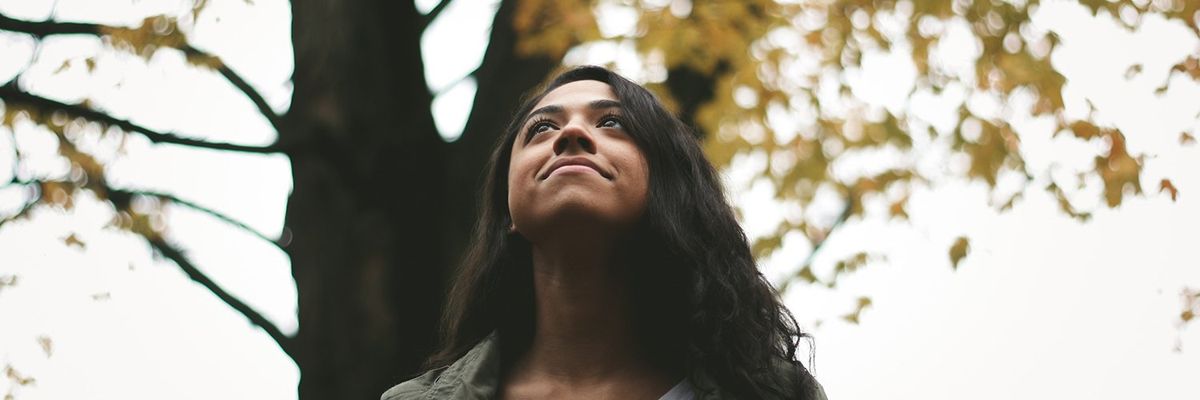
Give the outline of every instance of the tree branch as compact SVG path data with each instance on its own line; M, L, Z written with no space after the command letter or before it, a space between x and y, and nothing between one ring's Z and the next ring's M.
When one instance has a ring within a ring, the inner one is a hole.
M65 34L87 34L100 36L104 30L118 29L98 24L48 21L29 21L19 20L0 14L0 30L4 30L29 34L40 39L47 36ZM209 65L252 101L258 110L270 123L277 133L281 132L281 117L274 112L263 97L239 75L222 62ZM185 44L177 49L181 51L190 59L204 59L219 60L219 58Z
M26 216L37 204L41 196L40 192L39 192L29 197L31 197L18 212L0 219L0 227L8 223Z
M0 29L5 30L26 33L41 38L52 35L61 34L86 34L99 35L100 25L84 23L62 22L58 22L46 21L40 22L20 20L11 18L4 14L0 14Z
M164 241L161 237L153 237L141 235L155 250L178 265L189 278L203 286L232 308L242 314L253 324L263 329L280 347L290 357L295 359L292 346L292 339L284 334L280 329L255 310L222 288L190 262L182 252ZM253 232L243 224L216 212L169 195L159 193L116 189L105 186L102 189L109 194L109 202L118 207L116 202L127 204L130 196L135 194L165 198L196 209ZM0 220L0 225L21 217L36 205L41 195L39 191L18 213ZM17 181L16 183L24 185L42 185L43 181ZM264 236L256 233L260 238Z
M256 107L259 111L270 123L277 133L282 133L282 118L270 106L266 101L264 97L239 75L222 62L215 68L223 77L243 93ZM186 44L181 50L189 57L212 57Z
M295 360L295 356L291 338L283 334L281 330L263 316L246 304L219 286L189 261L182 252L159 238L146 238L149 244L158 252L178 265L189 278L203 286L232 308L242 314L253 324L263 329L279 346L289 357Z
M131 196L136 195L153 197L168 201L195 210L213 217L247 232L254 236L275 246L281 250L284 250L279 242L250 227L244 223L233 218L211 209L189 201L181 199L173 195L159 192L134 190L129 190L108 188L110 193L118 193Z
M833 223L822 238L813 245L813 249L806 257L803 263L797 271L802 271L811 268L816 256L835 231L848 219L852 212L853 208L853 196L851 195L839 217ZM780 286L779 291L781 293L785 292L795 278L786 279Z
M424 16L424 27L428 27L453 0L441 0L429 13Z
M212 142L181 137L174 134L158 132L133 123L81 105L68 104L31 94L20 90L13 81L8 84L0 87L0 98L7 102L20 103L43 109L63 111L70 115L119 127L124 130L140 133L155 143L168 143L207 149L233 151L264 154L284 152L284 149L276 145L262 146L251 146L220 142Z

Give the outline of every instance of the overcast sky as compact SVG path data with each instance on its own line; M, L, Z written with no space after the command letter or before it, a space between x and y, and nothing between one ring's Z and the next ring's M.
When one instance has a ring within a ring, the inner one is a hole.
M1179 132L1198 127L1200 88L1188 78L1175 77L1165 95L1154 95L1172 66L1200 47L1183 25L1150 18L1138 32L1125 31L1106 15L1095 18L1078 6L1056 2L1043 8L1034 23L1063 37L1053 63L1069 80L1063 92L1069 114L1082 118L1092 102L1098 122L1123 129L1132 152L1147 154L1142 180L1147 196L1128 199L1118 210L1099 210L1090 222L1080 223L1061 215L1053 198L1034 188L1009 212L996 214L981 183L949 182L914 193L908 210L912 223L853 222L835 234L815 260L817 273L828 272L834 261L866 248L889 256L842 280L836 290L796 285L784 298L816 339L816 375L833 399L1196 398L1200 395L1200 327L1178 327L1182 287L1200 285L1200 146L1178 146ZM218 398L295 399L299 370L267 337L168 262L154 261L142 239L103 228L111 216L99 202L81 197L68 215L48 210L0 229L0 275L18 275L18 285L0 289L0 362L37 379L36 385L12 389L19 399L205 399ZM29 91L68 102L87 98L111 114L151 127L207 139L252 144L268 144L276 136L250 103L216 74L192 68L176 52L159 51L147 66L140 58L103 51L99 41L89 37L58 37L45 40L20 84ZM110 163L107 172L114 185L167 191L221 211L272 237L280 234L291 178L287 157L224 153L153 144L132 134L118 157L116 138L82 137L84 147ZM272 245L194 211L170 207L169 234L206 273L292 334L296 330L295 291L286 256ZM282 113L288 106L292 66L288 4L281 0L214 0L188 36L197 46L217 54L256 87ZM494 3L456 0L427 32L425 57L439 130L450 140L460 131L476 84L462 77L480 62ZM1065 172L1088 167L1100 148L1053 132L1045 120L1016 120L1024 157L1032 167L1059 165ZM136 25L147 15L187 11L187 1L59 0L54 12L57 19ZM751 236L770 232L783 210L772 203L769 184L751 179L763 157L740 157L726 177L734 199L745 208L744 226ZM0 182L9 179L14 144L28 157L17 174L23 178L63 172L66 167L53 157L56 141L45 132L27 124L0 130ZM867 56L871 67L853 77L855 94L878 105L901 105L913 71L906 54ZM35 50L31 38L0 33L0 82L27 66ZM616 61L620 71L644 80L640 62L621 56L630 46L617 43L592 46L567 57L573 63ZM784 248L762 264L767 276L778 283L809 254L804 240L786 240ZM37 21L51 16L52 1L0 0L0 13ZM914 100L913 110L934 121L947 118L942 107L957 100L948 98ZM951 243L962 234L971 238L972 252L954 272L945 253ZM839 320L861 295L875 300L856 326ZM0 213L6 215L19 207L24 194L20 188L0 189ZM947 64L969 60L973 45L948 40ZM616 6L601 28L612 35L632 26ZM1181 192L1176 202L1156 190L1161 178L1170 178ZM97 68L90 74L81 59L95 56ZM1135 63L1143 72L1126 81L1125 73ZM84 243L83 247L63 244L71 233ZM51 339L49 357L39 342L40 336ZM0 392L9 392L11 382L0 379Z

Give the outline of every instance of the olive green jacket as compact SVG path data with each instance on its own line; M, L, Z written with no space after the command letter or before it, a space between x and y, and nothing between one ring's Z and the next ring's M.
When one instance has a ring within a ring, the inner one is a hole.
M500 352L494 333L479 343L461 358L447 367L433 370L415 378L396 385L383 393L380 400L425 400L438 399L466 400L491 399L496 397L500 380ZM718 389L705 391L701 388L710 388L715 385L696 385L697 400L706 400L729 399ZM828 400L821 386L816 383L814 392L807 397L814 400ZM776 372L788 377L789 381L803 376L791 372L799 372L792 368L782 367Z

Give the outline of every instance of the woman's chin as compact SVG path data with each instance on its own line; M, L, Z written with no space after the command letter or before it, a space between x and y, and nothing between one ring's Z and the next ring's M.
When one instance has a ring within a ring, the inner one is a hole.
M629 213L629 209L600 201L596 197L588 198L563 196L550 201L540 204L537 210L533 210L525 224L517 215L517 226L522 227L522 232L531 240L538 236L542 237L561 234L582 233L589 231L597 233L614 232L622 226L630 225L631 220L638 216Z

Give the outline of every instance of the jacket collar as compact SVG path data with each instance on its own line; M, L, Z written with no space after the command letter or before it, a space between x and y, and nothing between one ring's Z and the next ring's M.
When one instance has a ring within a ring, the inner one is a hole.
M494 397L497 391L500 379L500 354L497 335L494 331L459 359L446 368L433 383L427 393L429 398L470 399L489 399Z
M499 390L501 375L500 348L498 334L493 332L463 356L440 373L427 392L428 398L441 399L493 399ZM700 382L691 382L696 389L697 400L710 400L722 398L719 389L709 383L705 378Z

